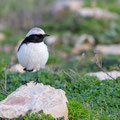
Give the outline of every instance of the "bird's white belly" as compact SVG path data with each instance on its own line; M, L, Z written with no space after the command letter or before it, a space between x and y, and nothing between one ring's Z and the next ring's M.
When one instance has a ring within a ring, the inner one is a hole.
M20 64L28 70L33 70L31 69L35 70L39 70L40 68L44 68L45 65L48 59L48 55L49 57L47 46L42 42L40 43L33 43L23 44L19 50L17 54L17 57Z

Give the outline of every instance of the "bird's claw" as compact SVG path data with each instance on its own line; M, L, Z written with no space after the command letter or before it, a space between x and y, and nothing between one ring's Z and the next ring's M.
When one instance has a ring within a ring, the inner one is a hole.
M23 85L26 85L27 87L27 80L26 82L25 80Z
M37 85L38 82L39 84L38 77L35 82L34 81L35 85Z

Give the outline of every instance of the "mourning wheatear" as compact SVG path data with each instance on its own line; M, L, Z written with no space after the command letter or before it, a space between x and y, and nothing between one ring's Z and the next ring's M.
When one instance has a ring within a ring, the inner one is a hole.
M44 38L49 35L45 33L42 29L38 28L32 28L27 34L25 38L22 42L18 49L17 53L17 57L19 62L24 68L25 71L29 71L29 72L33 71L37 71L36 72L40 70L40 69L45 67L45 65L47 62L49 55L47 46L44 42ZM38 81L38 72L37 74L36 85Z

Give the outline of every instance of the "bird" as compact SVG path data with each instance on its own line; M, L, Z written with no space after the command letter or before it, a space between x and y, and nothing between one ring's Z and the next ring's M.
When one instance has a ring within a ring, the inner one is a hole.
M24 71L29 72L34 72L34 70L37 74L37 77L35 83L36 85L39 81L38 80L38 71L43 68L44 68L48 60L49 56L48 48L46 44L44 42L44 38L50 35L46 34L44 30L40 28L36 27L35 27L31 29L30 29L27 34L24 40L23 40L18 48L17 53L17 58L19 63L23 66L24 70ZM26 80L25 79L25 84L27 84Z

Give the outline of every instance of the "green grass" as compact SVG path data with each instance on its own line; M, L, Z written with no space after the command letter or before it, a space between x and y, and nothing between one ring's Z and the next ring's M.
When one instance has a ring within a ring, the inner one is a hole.
M58 89L63 89L66 93L69 103L68 102L69 118L70 120L75 119L73 120L83 119L87 120L91 119L106 120L112 119L110 120L119 120L120 116L120 101L119 103L120 97L120 78L118 78L115 80L107 80L101 81L94 77L87 76L83 74L81 74L82 79L81 80L79 76L70 72L68 72L75 80L76 81L71 80L63 71L58 71L58 73L53 73L47 70L41 70L39 73L39 82L41 82L45 85L50 85ZM25 74L15 73L10 72L8 73L7 82L7 91L9 91L11 93L23 84L25 80ZM36 74L34 73L29 73L27 79L29 81L33 80L34 82ZM0 79L3 85L4 78L4 73L2 70L1 74L3 74ZM0 96L0 100L3 100L5 97L1 95Z
M39 81L46 85L50 85L58 89L63 89L66 93L67 98L69 102L67 103L69 120L120 120L120 77L115 80L107 80L101 81L94 77L84 75L89 72L93 72L100 71L93 60L94 59L93 50L91 50L88 52L82 51L78 54L73 54L71 51L74 46L75 40L73 39L74 35L79 36L83 34L89 34L93 36L95 40L95 45L100 44L119 44L120 32L120 17L113 19L97 19L89 17L84 18L77 15L73 13L66 12L57 20L52 17L51 18L50 9L54 1L50 1L46 0L44 2L41 0L40 1L26 0L17 1L13 0L9 1L5 0L0 3L0 16L3 20L2 21L6 19L10 20L9 16L16 14L20 24L14 25L9 21L4 21L6 26L2 31L5 35L5 40L0 42L0 47L7 45L11 45L16 46L20 40L24 38L31 26L31 22L29 23L29 20L26 22L25 16L30 14L30 16L33 14L39 14L42 16L42 20L40 19L40 24L37 26L42 28L51 35L58 35L62 38L62 42L55 45L55 50L53 53L50 49L50 56L47 64L51 71L45 70L41 70L39 73ZM22 74L15 72L7 72L7 90L11 93L14 91L24 83L26 73ZM5 74L4 69L7 65L11 63L16 64L17 60L12 61L10 57L16 54L13 51L13 50L6 52L2 50L0 52L0 84L4 85ZM102 64L103 68L109 71L114 70L120 67L120 55L100 55L99 59ZM120 9L119 5L116 0L101 0L97 2L97 6L106 10L120 14ZM46 115L42 112L40 112L41 116L34 114L30 115L29 111L24 117L20 118L26 120L35 120L39 119L44 120L54 120L50 115ZM30 81L35 81L36 73L28 73L27 80ZM67 58L62 58L59 54L59 50L67 53L69 57ZM88 0L85 0L85 7L92 7L92 2ZM70 72L69 69L73 69L79 73L82 79L77 75ZM36 25L36 20L40 18L34 16L29 18L35 22L32 27ZM75 81L71 80L63 71L64 70L72 76ZM6 98L6 97L0 94L0 101ZM82 57L82 53L86 53L84 57ZM46 7L43 6L47 3ZM60 117L59 120L63 120Z

